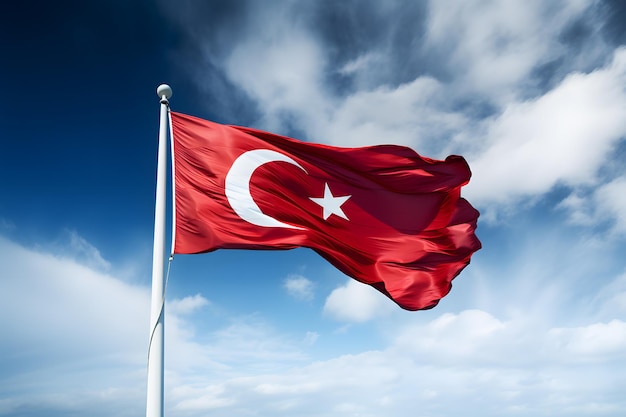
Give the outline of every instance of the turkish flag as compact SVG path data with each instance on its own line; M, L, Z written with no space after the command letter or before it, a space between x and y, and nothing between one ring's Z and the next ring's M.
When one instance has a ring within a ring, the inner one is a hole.
M461 156L450 156L444 161L428 159L405 147L387 145L358 148L341 148L303 142L250 128L222 125L172 111L175 195L175 254L202 253L224 248L271 249L311 248L348 276L374 287L408 311L432 308L450 291L452 281L469 262L471 255L482 246L474 233L479 213L460 194L461 187L469 182L471 171Z

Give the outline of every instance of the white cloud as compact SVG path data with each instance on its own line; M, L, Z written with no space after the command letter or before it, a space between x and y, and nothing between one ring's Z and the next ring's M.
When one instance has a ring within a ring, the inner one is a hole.
M318 339L320 335L316 332L307 331L304 338L303 343L306 345L313 345Z
M246 30L247 36L242 37L233 47L225 59L224 66L230 79L261 105L265 117L264 124L269 130L280 130L283 123L282 117L287 114L310 120L324 120L329 104L323 81L323 72L326 58L319 44L298 20L291 19L298 7L295 3L280 5L269 3L254 8L254 19L249 20ZM264 23L266 19L272 20L272 25L268 26Z
M455 76L454 86L464 91L487 95L498 103L503 103L514 98L529 86L527 77L540 65L557 60L563 56L565 49L561 46L559 37L565 28L585 13L592 3L587 1L567 1L549 2L517 0L504 2L475 0L471 1L430 1L426 41L429 48L447 52L441 57Z
M252 403L257 411L274 415L293 415L305 412L315 415L329 415L341 410L366 415L416 416L416 409L424 414L453 415L468 414L478 410L484 416L501 416L503 411L544 416L582 416L592 409L615 417L626 411L621 402L620 380L626 376L622 367L613 367L623 361L625 323L619 320L568 328L550 328L541 323L527 321L523 316L502 320L484 311L470 310L456 314L444 313L425 323L422 315L416 315L398 326L388 346L381 349L332 358L285 370L279 370L258 375L231 378L191 389L182 387L179 392L188 391L176 399L187 405L186 398L197 406L195 416L210 411L219 416L232 414Z
M584 226L605 225L609 226L609 236L620 236L626 234L626 200L624 190L626 190L626 177L622 176L613 179L595 188L583 187L574 191L557 205L557 208L565 210L569 216L569 221L574 224Z
M578 327L564 327L546 328L545 323L538 323L536 317L530 319L521 315L506 321L499 320L487 312L476 310L468 310L457 314L447 313L426 324L418 323L412 324L401 330L395 340L393 348L400 352L407 352L431 363L466 366L470 363L480 366L499 366L504 365L508 367L541 366L557 363L585 363L591 361L610 363L617 357L624 357L623 352L626 347L626 323L615 318L607 323L600 322Z
M15 337L3 343L24 343L33 347L36 353L78 355L95 359L102 355L118 354L141 351L146 342L149 305L147 291L143 288L133 286L79 264L70 259L56 257L43 251L35 252L0 238L0 253L4 259L3 290L0 294L0 327L12 333ZM141 358L132 354L127 360L136 361Z
M348 280L346 284L335 289L331 293L327 298L324 307L324 313L337 320L351 322L364 322L387 315L396 307L389 299L368 285L363 284L354 280Z
M40 408L63 409L70 407L95 406L103 401L115 403L113 407L123 415L132 414L141 410L136 404L144 396L145 364L148 332L149 298L147 289L130 285L111 276L82 265L67 257L59 257L40 249L36 251L25 248L0 237L0 261L3 265L2 286L0 293L0 328L3 334L12 336L0 338L0 350L4 352L0 360L0 385L13 387L11 392L19 393L3 406L14 411ZM100 253L84 240L77 239L76 243L91 254Z
M88 266L106 271L110 268L110 263L101 256L100 251L88 242L75 231L73 230L66 231L69 240L68 245L69 252L73 255L75 259L80 259Z
M380 54L371 52L361 56L349 62L339 69L338 72L342 74L347 75L352 74L358 72L362 72L368 68L373 62L380 63L381 59L382 58Z
M314 283L303 276L299 275L291 275L284 281L283 286L287 291L289 295L296 298L311 301L314 297Z
M599 312L598 317L608 320L610 320L615 317L623 317L626 312L626 274L622 274L607 284L601 287L594 299L594 304L598 306Z
M209 301L200 294L195 295L173 300L167 302L167 311L177 315L181 315L188 314L201 308L209 304Z
M598 360L605 361L615 355L624 357L626 349L626 322L615 319L607 323L596 323L586 326L574 328L559 328L551 329L548 335L551 340L555 345L557 352L566 352L572 355L574 363L583 360Z
M428 312L404 312L372 288L350 279L326 300L325 314L350 322L376 319L375 326L363 324L338 335L319 330L306 332L304 337L285 334L258 315L221 318L211 331L198 333L200 323L213 318L204 317L197 324L188 320L187 315L208 304L202 296L196 295L173 301L167 311L166 406L169 414L239 416L253 410L265 414L284 416L297 414L328 415L342 410L365 415L415 416L416 408L425 414L458 415L479 410L482 416L502 416L502 410L544 416L585 416L585 409L611 416L624 414L619 381L625 378L626 324L621 318L619 301L611 296L623 293L623 276L593 291L592 311L580 302L569 310L565 326L551 310L551 305L562 311L571 298L567 287L588 276L590 265L578 263L568 269L563 267L583 254L595 260L603 245L591 249L582 241L573 245L570 239L558 245L555 236L543 235L541 241L519 239L513 257L505 256L510 269L494 266L499 288L487 288L493 297L499 299L500 313L478 308L453 313L437 308ZM6 372L2 376L15 387L34 389L22 399L12 398L0 404L8 413L37 401L50 407L86 409L103 401L112 401L137 412L121 411L119 415L140 414L145 400L144 383L148 308L148 289L131 287L111 277L46 253L29 251L3 239L1 249L25 275L13 275L7 293L0 294L3 331L7 330L7 317L18 317L26 329L13 340L24 344L29 332L39 333L46 326L54 326L54 331L39 342L45 346L59 340L61 349L76 344L73 358L79 362L59 362L57 354L50 356L51 369L38 370L37 379L51 385L37 391L30 371ZM328 349L330 339L358 337L358 328L376 336L376 347L369 343L352 345L353 354L328 353L310 359L306 349ZM24 322L19 312L53 299L61 299L56 311L70 311L59 319L42 323ZM130 310L111 318L115 324L90 333L93 317L109 318L111 301L124 311L130 303L122 302L127 295L133 303L140 299L141 321ZM87 298L90 306L79 318L71 313ZM85 367L84 362L100 351L101 362ZM43 295L35 295L36 283L49 282ZM7 304L7 299L19 299L23 307ZM97 294L108 294L107 301L98 302ZM87 374L94 388L84 387ZM119 351L124 350L131 358L124 360ZM564 255L556 259L548 249ZM111 347L99 346L108 338ZM129 346L129 337L134 338L136 345ZM35 269L22 268L22 262ZM522 266L533 258L533 265ZM44 271L49 279L40 280ZM136 334L128 335L125 326ZM2 339L1 347L11 342ZM61 278L71 276L69 283Z
M598 220L609 218L614 220L615 231L622 234L626 234L626 177L622 176L611 181L603 185L594 192L594 200L597 206Z
M174 317L167 317L167 362L171 372L169 377L173 387L179 386L179 381L198 378L205 375L228 377L238 373L245 369L248 374L256 374L275 367L287 364L299 363L306 359L306 354L300 350L303 343L298 337L282 334L260 316L254 315L236 316L219 317L219 324L216 329L200 333L196 332L200 324L187 321ZM213 317L204 317L200 320L213 320Z
M411 82L393 88L385 86L369 91L359 91L347 97L336 107L329 125L316 125L312 120L307 126L313 137L319 137L333 144L343 146L361 146L385 143L389 143L412 146L423 152L427 149L435 151L432 142L438 138L447 138L467 124L467 118L460 113L446 111L443 96L446 92L445 86L431 77L419 77Z
M231 396L224 396L225 388L222 384L216 384L203 387L193 387L187 386L175 387L171 392L171 399L174 404L173 409L188 412L192 412L196 411L205 412L212 410L229 406L235 403L235 398Z
M467 188L469 198L483 205L495 202L506 202L516 198L543 194L559 183L570 185L591 184L597 180L596 175L612 148L626 133L626 119L620 116L626 113L626 91L624 87L626 78L626 48L615 52L614 61L606 67L587 74L572 74L554 89L538 99L526 102L509 104L501 115L487 123L487 149L470 160L473 173L472 183Z
M591 212L592 208L590 207L591 199L590 199L578 192L574 192L561 201L556 207L565 210L569 213L569 221L575 224L588 226L594 224L596 220Z
M497 339L504 339L503 334L506 333L507 325L484 311L474 310L469 310L458 314L447 313L430 322L426 326L419 324L408 326L399 333L395 341L395 348L401 351L405 351L420 355L425 355L429 357L452 358L458 363L464 363L469 360L473 362L480 360L481 364L494 353L488 346Z

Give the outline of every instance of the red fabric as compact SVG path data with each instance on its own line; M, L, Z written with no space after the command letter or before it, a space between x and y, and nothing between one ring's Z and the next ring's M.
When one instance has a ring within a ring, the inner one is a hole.
M248 128L222 125L172 112L174 150L176 223L175 254L201 253L223 248L270 249L312 248L341 271L359 281L373 286L408 311L432 308L450 291L452 281L469 262L471 255L482 246L474 233L479 213L459 195L461 187L469 182L471 174L466 161L460 156L450 156L443 162L422 157L409 148L390 145L355 148L341 148L304 142ZM225 192L227 174L236 159L246 152L264 148L288 156L294 162L276 161L264 163L254 170L249 181L250 195L263 214L297 228L259 226L243 220L232 206ZM322 206L310 199L323 197L326 184L334 196L351 196L340 206L347 219L335 212L325 220Z

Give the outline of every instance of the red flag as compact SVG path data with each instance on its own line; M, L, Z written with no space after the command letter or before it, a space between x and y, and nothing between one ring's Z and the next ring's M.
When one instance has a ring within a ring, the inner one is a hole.
M312 248L341 271L363 283L369 284L388 296L404 309L415 310L433 308L450 290L452 281L469 262L471 255L482 246L474 234L479 213L459 195L461 187L469 182L471 174L466 161L460 156L450 156L443 162L422 157L409 148L389 145L354 148L341 148L303 142L254 129L223 125L172 112L175 179L175 254L201 253L223 248L270 249Z

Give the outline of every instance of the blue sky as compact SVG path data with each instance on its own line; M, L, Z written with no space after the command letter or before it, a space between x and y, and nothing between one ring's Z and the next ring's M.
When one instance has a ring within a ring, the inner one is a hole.
M256 127L305 140L342 146L388 143L407 145L429 158L464 154L474 174L463 194L482 212L477 233L484 247L455 281L452 292L433 310L407 313L373 289L349 280L309 249L280 252L225 251L175 258L168 288L166 328L166 415L175 416L489 416L623 416L626 412L626 165L626 7L619 1L265 1L99 1L15 2L3 5L0 20L2 99L0 106L0 264L0 416L144 415L156 157L159 107L155 89L163 81L173 86L172 109L219 122Z

